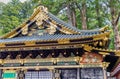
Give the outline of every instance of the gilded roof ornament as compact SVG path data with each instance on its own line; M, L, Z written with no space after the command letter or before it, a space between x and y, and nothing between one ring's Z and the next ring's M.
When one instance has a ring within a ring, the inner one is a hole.
M38 7L34 9L34 12L38 11L37 10L48 13L48 11L47 7L43 6L38 6Z

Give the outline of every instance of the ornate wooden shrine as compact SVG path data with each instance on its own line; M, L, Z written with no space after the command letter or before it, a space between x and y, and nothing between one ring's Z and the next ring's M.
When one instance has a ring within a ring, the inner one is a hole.
M110 50L107 49L109 45L110 41L109 37L110 33L110 29L106 26L100 29L88 30L80 30L71 25L66 23L55 16L49 12L48 11L46 7L40 6L34 10L34 11L31 17L24 23L4 36L0 38L0 75L1 79L107 79L106 71L111 72L119 62L120 51Z

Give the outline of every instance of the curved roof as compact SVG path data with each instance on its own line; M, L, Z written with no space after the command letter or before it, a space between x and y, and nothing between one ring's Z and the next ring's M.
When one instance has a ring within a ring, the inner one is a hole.
M79 35L83 34L81 35L87 34L89 35L93 33L94 34L99 32L103 33L104 31L108 30L108 27L104 27L100 29L88 30L82 30L78 29L75 27L67 23L66 23L55 16L46 10L47 9L42 6L38 6L40 7L37 7L29 19L21 25L15 29L8 33L2 37L0 38L4 39L9 38L13 38L20 34L21 32L25 30L30 28L32 25L37 24L39 25L37 26L42 26L42 28L45 21L45 24L49 24L50 27L53 27L54 24L54 27L59 31L63 33L61 34L81 34ZM53 25L50 25L51 24Z

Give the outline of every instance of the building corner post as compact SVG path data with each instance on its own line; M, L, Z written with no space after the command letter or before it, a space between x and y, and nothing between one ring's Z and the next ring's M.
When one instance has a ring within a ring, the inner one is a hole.
M107 79L107 70L106 70L109 64L108 62L103 62L103 71L104 79Z
M19 72L18 70L18 79L25 79L25 74L24 70L20 70Z

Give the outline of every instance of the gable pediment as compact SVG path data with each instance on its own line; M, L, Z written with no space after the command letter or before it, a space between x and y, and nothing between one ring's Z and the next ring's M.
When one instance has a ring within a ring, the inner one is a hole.
M47 8L42 6L38 6L40 7L37 7L34 11L32 15L28 20L29 21L27 21L15 29L10 32L1 38L11 38L25 36L39 35L50 34L79 34L80 32L78 29L66 23L58 18L52 14L48 12Z

